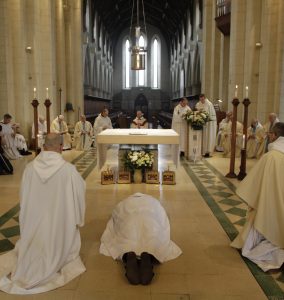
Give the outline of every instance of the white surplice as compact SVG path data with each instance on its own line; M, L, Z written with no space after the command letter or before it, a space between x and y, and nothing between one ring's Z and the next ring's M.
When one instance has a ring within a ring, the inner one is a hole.
M91 124L89 121L81 122L83 121L78 121L75 126L74 135L76 143L76 150L82 150L86 151L90 149L92 144L93 129Z
M191 111L191 108L187 105L183 107L179 104L175 107L173 114L172 123L172 129L176 131L180 136L180 151L184 152L186 150L187 144L186 146L187 140L187 129L188 125L186 120L183 119L183 116L189 111Z
M59 153L48 151L42 151L26 168L23 175L20 194L20 214L19 219L21 236L16 244L15 249L5 254L0 257L0 289L10 294L33 294L48 291L62 286L86 270L80 258L79 253L81 245L80 235L78 226L83 226L84 222L85 202L85 182L72 164L65 161Z
M280 268L284 261L284 189L283 180L284 158L284 137L279 137L277 140L269 144L269 152L262 156L262 157L248 174L246 178L241 183L236 192L249 206L246 222L242 230L230 246L237 248L242 249L242 254L254 262L264 271L272 269Z
M71 142L72 142L70 134L68 132L68 127L66 122L62 120L61 122L58 121L58 117L52 121L50 130L51 132L60 134L67 131L67 133L64 133L63 136L63 149L71 149Z
M9 159L17 159L21 157L22 157L19 152L16 145L15 140L15 132L12 126L13 125L9 123L7 124L2 123L4 122L0 122L0 124L2 127L2 131L0 132L1 136L1 141L2 147L4 151L5 156Z
M114 128L112 126L111 120L108 116L104 117L100 114L99 114L97 118L95 120L93 128L94 130L94 135L96 136L102 131L105 129L110 129Z
M113 211L111 219L108 221L107 226L101 238L100 253L105 255L110 256L114 259L121 259L124 253L134 251L138 256L143 252L147 252L153 255L161 263L178 257L182 252L180 248L170 239L170 224L166 212L158 200L149 195L137 193L130 196L118 204Z
M196 109L200 111L206 111L209 115L210 121L206 123L207 124L203 127L202 148L202 153L203 155L208 153L209 154L213 152L214 152L215 144L216 144L217 124L216 113L213 104L206 98L204 103L203 104L200 100L196 105Z

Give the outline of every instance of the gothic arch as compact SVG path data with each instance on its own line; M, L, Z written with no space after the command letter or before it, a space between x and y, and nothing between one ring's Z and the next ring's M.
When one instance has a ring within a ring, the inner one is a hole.
M141 110L146 118L148 118L148 101L146 97L143 93L141 93L136 97L134 105L134 112L136 113L137 110Z

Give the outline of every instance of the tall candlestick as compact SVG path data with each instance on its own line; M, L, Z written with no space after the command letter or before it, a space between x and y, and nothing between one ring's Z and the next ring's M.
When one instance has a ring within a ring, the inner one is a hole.
M35 86L33 90L34 94L34 99L36 99L36 88Z
M249 99L248 98L248 86L246 86L245 90L246 88L245 98Z
M46 99L49 99L49 90L50 89L46 88Z
M238 92L238 85L236 85L235 88L235 98L237 98Z

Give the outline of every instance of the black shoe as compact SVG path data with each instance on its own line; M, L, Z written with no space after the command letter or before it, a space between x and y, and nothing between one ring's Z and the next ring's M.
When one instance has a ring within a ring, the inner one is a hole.
M209 153L205 153L204 157L207 158L211 157L210 156L210 154Z
M154 276L153 270L153 266L152 255L146 252L144 252L141 254L140 271L140 280L142 285L146 285L150 284Z
M123 261L125 264L125 268L126 272L125 275L127 278L130 284L134 285L138 285L140 282L139 270L138 261L135 253L133 252L129 252L123 255Z
M180 152L180 157L184 157L184 155L185 155L183 151Z

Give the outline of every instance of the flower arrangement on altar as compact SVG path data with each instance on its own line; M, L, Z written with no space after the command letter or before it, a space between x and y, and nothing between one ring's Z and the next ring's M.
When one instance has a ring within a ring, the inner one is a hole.
M149 151L142 150L140 151L130 151L125 153L124 162L125 169L126 168L131 170L140 169L148 169L152 168L154 161L154 155L153 153Z
M183 117L188 123L189 124L191 124L191 127L196 130L202 130L204 125L208 122L210 121L210 117L207 111L200 111L196 110L198 111L189 111L184 114Z

